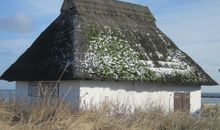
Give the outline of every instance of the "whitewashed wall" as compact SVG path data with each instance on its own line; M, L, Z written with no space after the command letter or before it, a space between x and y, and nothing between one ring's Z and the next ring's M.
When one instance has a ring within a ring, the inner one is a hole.
M201 106L201 87L191 86L184 86L162 85L158 85L140 82L127 82L95 81L81 81L80 84L80 94L82 98L82 101L88 103L98 104L103 101L108 100L114 101L117 103L126 104L132 107L132 108L137 107L147 108L150 106L160 106L164 107L167 111L175 109L174 108L174 93L177 92L190 92L190 101L191 107L190 109L191 113L195 113L196 111L200 110Z
M125 104L133 109L133 108L138 107L147 108L153 105L153 106L157 105L162 106L168 111L174 109L174 92L190 92L191 113L195 113L196 111L200 110L201 106L201 87L191 86L185 86L163 85L158 85L141 82L130 82L126 81L122 82L110 81L61 81L59 85L59 98L77 106L82 105L90 105L92 104L97 105L104 101L111 101L118 104ZM27 99L31 102L37 99L32 97L28 97L28 82L16 82L16 91L17 99Z
M61 101L66 101L71 104L72 104L77 107L79 106L80 102L80 81L62 81L61 83L60 81L59 87L60 85L59 90L59 97Z
M80 81L63 81L59 83L59 97L60 101L64 101L70 104L72 104L76 106L79 106L80 90L80 84L79 86ZM16 99L26 103L33 103L40 102L44 101L44 99L39 97L34 97L28 96L28 90L29 82L21 81L17 81L16 84L16 92L15 90L16 95ZM48 100L47 98L45 102Z

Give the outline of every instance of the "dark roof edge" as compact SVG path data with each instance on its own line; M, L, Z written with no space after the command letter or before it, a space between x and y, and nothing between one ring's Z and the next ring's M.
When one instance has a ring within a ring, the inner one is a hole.
M204 86L218 86L219 84L215 81L213 79L213 82L203 83L201 84Z
M110 0L116 2L117 2L121 4L126 4L132 6L139 6L140 7L149 9L148 6L146 6L142 5L129 2L127 2L119 0ZM62 11L63 7L66 1L67 3L67 0L64 0L63 4L62 5L60 10ZM72 2L71 2L71 4L75 4ZM72 0L68 0L70 1ZM73 5L73 6L74 6L75 5Z
M110 0L116 2L117 2L121 4L126 4L132 6L137 6L138 8L138 6L142 8L146 8L146 12L147 11L151 14L155 21L156 21L156 20L150 9L146 4L146 6L142 5L129 2L127 2L119 0ZM64 0L63 4L62 5L60 10L61 12L66 10L64 8L63 10L64 6L68 6L66 4L67 0ZM70 9L74 8L75 4L74 2L71 2L72 5L70 5L74 7L69 7L71 6L67 7Z
M187 86L185 85L200 86L218 86L219 84L214 80L212 81L204 82L198 83L200 82L196 83L190 83L192 82L186 83L181 83L170 81L172 82L158 81L140 81L141 82L144 82L156 84L174 85ZM139 80L123 80L107 79L100 79L84 78L78 78L76 77L72 79L61 79L61 81L77 80L89 80L93 81L91 80L107 81L130 81L139 82L139 81ZM1 80L5 80L9 82L20 81L58 81L58 79L45 79L37 80L21 79L16 79L12 80L7 78L5 78L1 76L0 79Z

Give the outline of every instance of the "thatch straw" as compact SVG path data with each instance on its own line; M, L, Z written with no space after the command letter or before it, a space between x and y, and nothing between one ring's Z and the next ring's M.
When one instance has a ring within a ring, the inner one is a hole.
M157 83L203 85L216 85L217 83L197 64L186 54L182 51L164 34L159 30L155 23L155 19L150 11L147 7L113 0L65 0L61 11L61 15L42 33L28 50L0 77L9 81L35 81L50 80L54 81L58 80L64 69L66 70L63 74L61 80L90 79L107 80L111 79L120 80L144 81ZM100 50L93 47L98 45L102 45ZM104 37L111 40L103 40ZM106 57L113 59L105 60ZM111 45L111 49L106 47ZM70 65L65 69L68 63ZM96 41L100 39L104 41Z

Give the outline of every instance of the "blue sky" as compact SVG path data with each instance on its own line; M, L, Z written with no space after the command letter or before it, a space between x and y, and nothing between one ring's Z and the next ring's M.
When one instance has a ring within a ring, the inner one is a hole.
M220 47L220 7L220 0L147 0L123 0L125 1L148 6L156 17L158 27L175 42L177 46L188 54L207 72L217 81L220 82L220 73L217 71L220 67L220 59L219 55ZM59 11L62 4L63 0L8 0L3 2L5 3L0 5L0 75L24 52L33 42L44 29L59 15L60 11ZM15 83L8 83L4 81L0 81L0 88L13 88ZM218 88L211 88L204 88L205 91L214 91Z

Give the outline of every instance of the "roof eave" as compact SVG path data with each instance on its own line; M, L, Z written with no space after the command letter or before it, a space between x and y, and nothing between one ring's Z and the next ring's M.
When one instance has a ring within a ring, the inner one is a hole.
M2 76L1 75L0 80L2 80L10 82L14 82L16 80L9 79Z
M200 85L207 86L218 86L219 84L215 81L211 82L203 83Z

